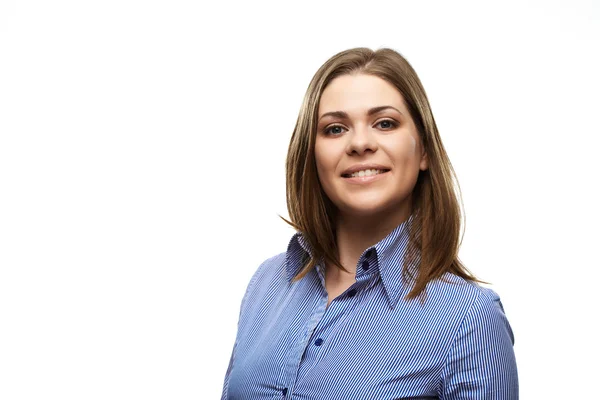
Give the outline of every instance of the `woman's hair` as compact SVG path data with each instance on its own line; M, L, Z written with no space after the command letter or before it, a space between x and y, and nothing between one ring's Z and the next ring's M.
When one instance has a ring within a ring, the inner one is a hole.
M341 75L361 73L379 77L391 84L400 92L415 124L428 157L428 170L420 170L412 195L412 222L409 227L409 241L403 268L403 279L414 281L414 286L405 298L411 299L423 294L428 282L449 272L471 281L480 281L467 270L458 258L461 215L456 189L460 192L455 173L439 135L426 93L415 71L404 57L392 49L384 48L374 51L368 48L355 48L338 53L325 62L315 74L307 89L291 139L286 162L286 198L290 221L282 218L300 232L312 248L312 254L294 280L300 280L322 259L344 270L338 258L335 231L336 208L322 189L317 173L315 157L315 147L319 102L323 91L332 80ZM416 275L409 267L415 260L419 261Z

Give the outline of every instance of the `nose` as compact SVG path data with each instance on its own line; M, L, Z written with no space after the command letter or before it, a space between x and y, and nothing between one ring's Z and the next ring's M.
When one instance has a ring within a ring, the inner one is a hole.
M374 152L378 149L377 142L375 134L368 125L364 125L356 125L354 129L345 136L348 140L346 151L350 156L351 154L361 155L369 151Z

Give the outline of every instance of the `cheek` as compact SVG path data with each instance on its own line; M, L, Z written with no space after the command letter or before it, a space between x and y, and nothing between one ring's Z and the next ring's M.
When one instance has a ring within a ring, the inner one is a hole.
M402 146L404 151L403 150L404 157L408 160L406 161L411 161L415 159L417 156L418 148L417 141L412 135L407 137L406 137Z
M324 179L328 179L335 169L333 158L330 151L328 151L327 146L324 146L318 139L315 145L315 161L317 169L317 173L321 182Z
M408 135L394 138L394 140L384 144L384 148L395 166L402 167L411 166L415 164L418 165L420 159L418 141L411 135Z
M417 141L413 136L410 136L408 141L410 149L410 153L416 156L418 150Z
M324 166L323 165L323 156L317 140L317 144L315 146L314 152L315 162L317 170L317 173L320 177L322 174Z
M321 185L324 189L328 186L327 183L327 166L326 161L327 161L325 157L323 157L323 151L317 144L315 147L315 161L316 167L317 177Z

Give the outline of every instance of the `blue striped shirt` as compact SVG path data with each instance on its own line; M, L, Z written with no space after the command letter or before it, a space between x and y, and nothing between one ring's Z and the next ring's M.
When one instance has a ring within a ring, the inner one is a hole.
M252 400L295 399L299 400L476 399L518 399L518 378L513 346L514 338L498 295L493 291L449 273L426 286L426 301L404 299L411 287L402 281L402 261L407 248L408 236L407 224L412 217L397 227L385 238L362 253L357 265L356 282L328 305L322 263L300 280L292 283L292 279L303 266L303 258L312 251L300 233L293 235L286 251L263 262L251 279L241 304L237 335L224 381L222 400Z

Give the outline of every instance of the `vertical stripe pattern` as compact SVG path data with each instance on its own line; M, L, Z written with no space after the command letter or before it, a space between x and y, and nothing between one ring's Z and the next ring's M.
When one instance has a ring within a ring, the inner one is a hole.
M237 334L223 386L222 400L252 400L295 399L299 400L422 399L518 399L518 379L513 347L514 337L498 296L494 291L450 274L427 284L425 302L404 299L411 287L402 280L402 263L407 252L408 228L412 216L378 243L364 251L357 264L356 282L328 305L321 264L297 283L290 280L302 267L303 258L312 251L300 233L292 237L286 251L263 262L252 277L242 301Z

